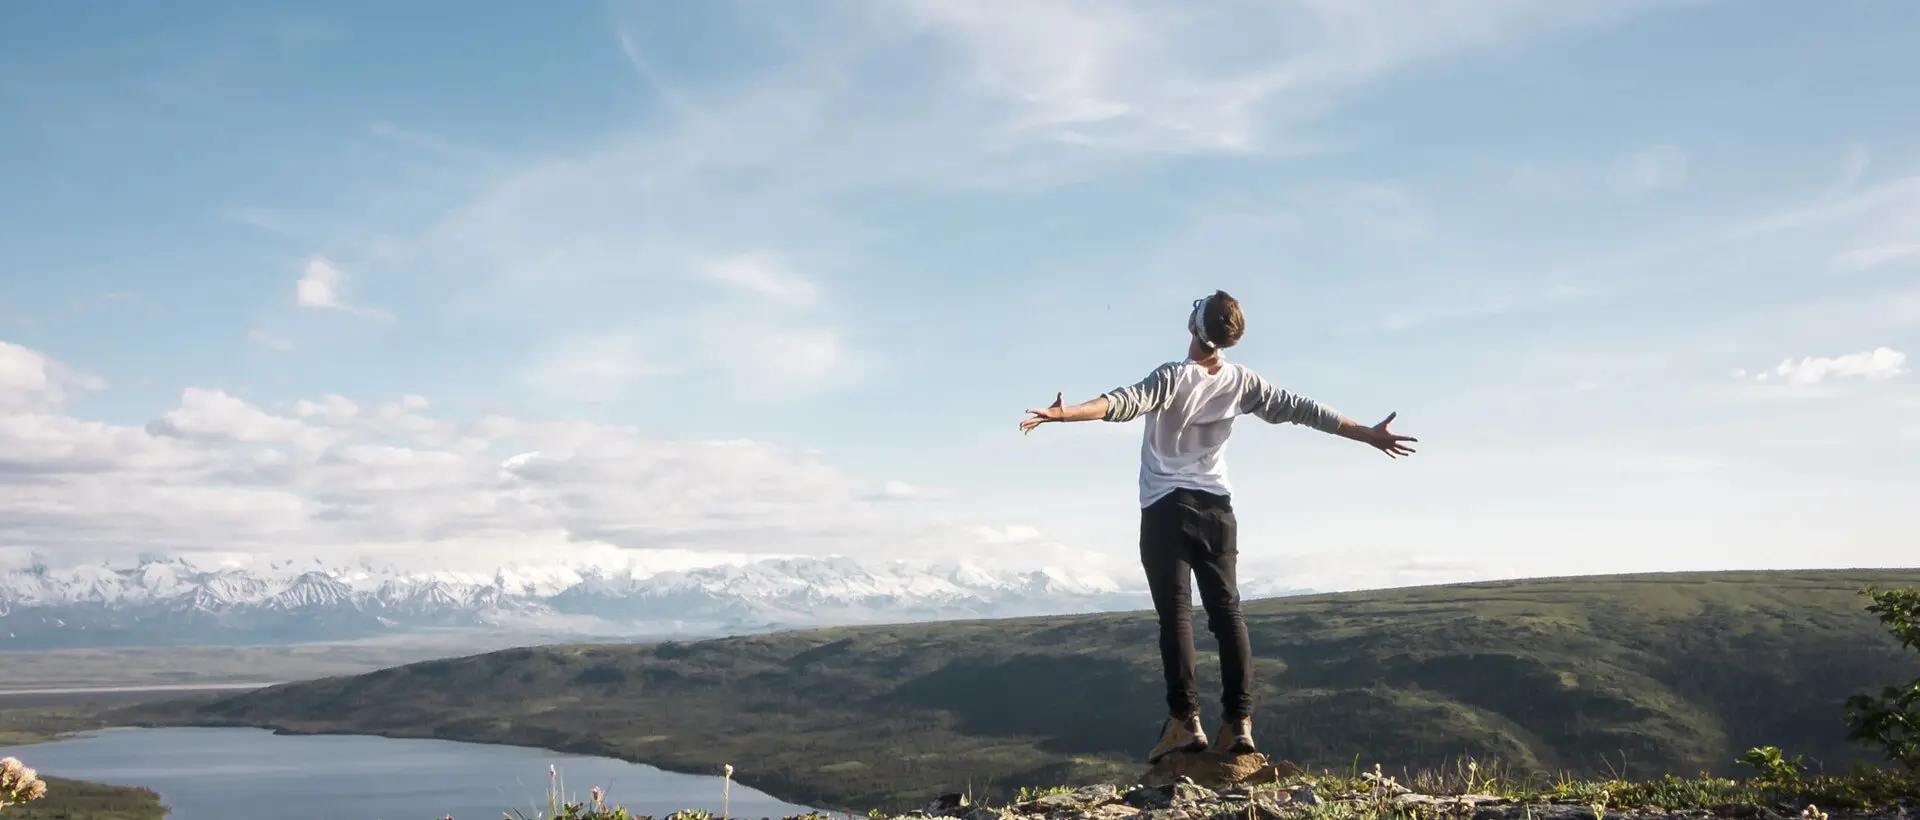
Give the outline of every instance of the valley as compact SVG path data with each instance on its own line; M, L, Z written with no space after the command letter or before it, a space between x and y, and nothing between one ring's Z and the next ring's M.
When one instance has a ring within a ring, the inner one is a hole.
M524 647L182 702L125 706L111 720L136 725L261 726L292 732L358 733L513 744L616 757L702 775L735 765L739 781L789 801L847 810L909 807L950 789L1004 796L1023 786L1130 781L1163 716L1152 616L1135 612L836 628L681 642ZM1778 745L1806 755L1817 769L1838 773L1868 754L1847 741L1840 717L1845 697L1914 675L1913 661L1862 608L1861 586L1920 584L1920 570L1682 573L1508 581L1259 600L1248 604L1258 675L1256 736L1267 751L1313 768L1421 770L1471 757L1512 771L1653 777L1672 772L1729 772L1736 755L1755 745ZM1202 636L1201 681L1211 716L1217 676Z

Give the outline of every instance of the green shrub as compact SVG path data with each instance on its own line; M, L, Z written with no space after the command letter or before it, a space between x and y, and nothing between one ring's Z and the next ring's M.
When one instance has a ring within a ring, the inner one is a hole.
M1856 695L1846 700L1849 740L1871 744L1879 748L1889 761L1896 763L1911 771L1920 771L1920 677L1905 684L1885 687L1879 696ZM1880 590L1870 584L1862 592L1874 602L1865 608L1875 614L1904 647L1920 651L1920 589L1911 588Z
M1765 783L1787 783L1800 780L1804 757L1797 755L1790 759L1786 758L1779 747L1766 746L1749 749L1741 759L1734 762L1755 769L1757 773L1757 779Z

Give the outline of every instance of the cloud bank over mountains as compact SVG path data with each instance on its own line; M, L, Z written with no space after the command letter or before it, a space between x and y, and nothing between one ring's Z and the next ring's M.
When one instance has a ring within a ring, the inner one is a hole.
M482 630L493 639L636 639L695 638L802 627L1146 609L1151 604L1141 585L1058 568L1006 569L965 562L864 561L844 558L764 558L686 570L522 564L484 573L449 571L409 572L371 562L328 566L316 561L223 559L212 562L152 557L132 562L54 568L35 562L0 570L0 650L93 646L330 641ZM1249 588L1251 594L1277 594L1292 591L1268 586Z
M487 415L465 420L440 416L423 396L364 403L334 394L266 408L219 389L187 387L173 406L140 426L86 420L69 411L79 396L104 388L104 382L28 347L0 342L0 346L0 563L35 560L58 566L123 561L145 555L256 555L348 563L369 557L415 570L442 569L487 573L509 564L555 564L625 568L650 561L685 568L780 556L948 556L1023 569L1083 563L1091 557L1047 540L1034 528L969 521L934 493L897 481L863 480L836 469L817 454L752 440L673 440L625 426Z

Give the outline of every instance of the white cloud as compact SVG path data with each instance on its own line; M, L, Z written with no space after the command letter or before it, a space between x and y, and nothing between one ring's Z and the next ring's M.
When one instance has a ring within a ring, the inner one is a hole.
M1617 193L1640 194L1675 187L1685 181L1689 163L1687 155L1675 146L1659 145L1641 150L1616 161L1609 170L1608 183Z
M741 387L745 392L763 395L816 394L852 381L858 377L863 356L851 349L837 329L822 326L770 327L711 325L705 332L708 350L728 363L742 379Z
M95 376L75 371L35 350L0 340L0 411L57 408L63 405L77 392L98 391L106 386L104 381Z
M726 374L742 389L823 392L849 384L879 358L865 346L878 329L850 319L859 288L837 287L832 277L866 257L873 223L856 193L1031 189L1078 179L1133 157L1170 151L1285 152L1314 144L1304 125L1351 90L1428 61L1474 54L1558 30L1601 23L1656 5L1651 2L1480 0L1439 9L1424 2L1396 0L1363 8L1307 0L1213 10L1146 2L952 2L860 3L858 12L821 21L819 11L768 5L748 21L772 33L766 72L714 82L667 77L617 21L609 41L664 103L662 115L633 130L477 172L446 192L447 204L426 230L398 242L409 276L438 278L450 296L449 317L537 337L517 369L525 383L557 397L613 401L653 378ZM1420 235L1427 227L1407 202L1382 189L1341 204L1391 239ZM875 72L880 58L906 60L899 71Z
M613 332L601 334L582 334L565 336L548 343L520 372L520 382L551 398L574 401L601 402L616 400L628 395L646 379L672 374L677 369L670 364L668 348L663 344L656 347L637 332Z
M306 443L310 446L322 446L321 431L295 419L270 414L238 398L219 390L188 388L183 393L178 405L147 424L146 429L151 435L208 443Z
M331 262L322 256L317 255L309 259L296 286L296 301L299 306L312 309L334 310L376 318L386 318L385 312L361 308L349 303L344 297L345 275Z
M836 327L802 317L774 316L748 309L717 308L669 317L655 317L638 329L564 335L544 345L520 368L520 381L550 400L582 402L612 402L632 397L654 380L719 373L728 378L731 388L743 395L795 397L820 394L852 382L868 357L853 348Z
M726 557L750 554L841 554L883 558L942 551L1038 562L1051 550L1031 529L993 530L934 514L928 493L899 481L877 485L844 473L815 456L759 441L685 441L660 438L630 427L495 416L466 419L438 416L420 395L371 404L333 395L267 409L220 390L189 387L172 407L142 427L81 420L59 411L9 405L0 411L0 549L33 549L52 556L122 556L145 551L221 551L311 557L432 555L434 560L525 561L531 549L550 561L628 550L674 550ZM0 355L32 362L37 371L6 365L7 383L48 391L40 372L67 370L36 351L6 344ZM993 553L1018 539L1020 548Z
M739 255L716 260L708 266L707 271L713 278L750 294L784 302L806 305L814 304L819 295L816 284L786 268L779 260L762 255Z
M1907 358L1903 352L1879 346L1871 350L1831 357L1806 357L1796 360L1791 358L1783 360L1773 371L1759 373L1752 377L1757 381L1780 380L1793 385L1815 385L1830 379L1856 378L1866 380L1883 380L1907 373L1903 366Z
M1030 542L1041 538L1041 533L1033 527L1024 525L1008 525L1001 527L976 527L973 532L983 541L991 543L1010 543L1014 544Z
M1301 123L1334 104L1340 92L1437 58L1466 54L1561 29L1604 22L1655 4L1638 2L1487 0L1442 4L1411 0L1351 4L1305 0L1201 6L1144 2L921 0L882 7L903 17L914 29L935 32L956 48L969 67L973 87L990 100L1011 109L999 132L1009 138L1031 136L1067 144L1126 150L1240 152L1275 149L1276 126Z

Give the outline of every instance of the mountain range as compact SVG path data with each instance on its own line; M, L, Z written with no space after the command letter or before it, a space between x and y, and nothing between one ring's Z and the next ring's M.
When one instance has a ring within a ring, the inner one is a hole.
M848 558L772 558L744 564L659 572L586 566L512 567L484 575L286 562L265 568L203 567L178 558L152 557L119 566L99 564L54 569L40 563L0 571L0 650L91 646L249 643L272 644L354 639L428 630L474 629L588 637L704 637L774 631L789 628L1128 610L1151 606L1143 589L1121 585L1105 575L1048 569L985 568L973 565L867 561ZM1295 592L1276 587L1245 591L1251 597Z

